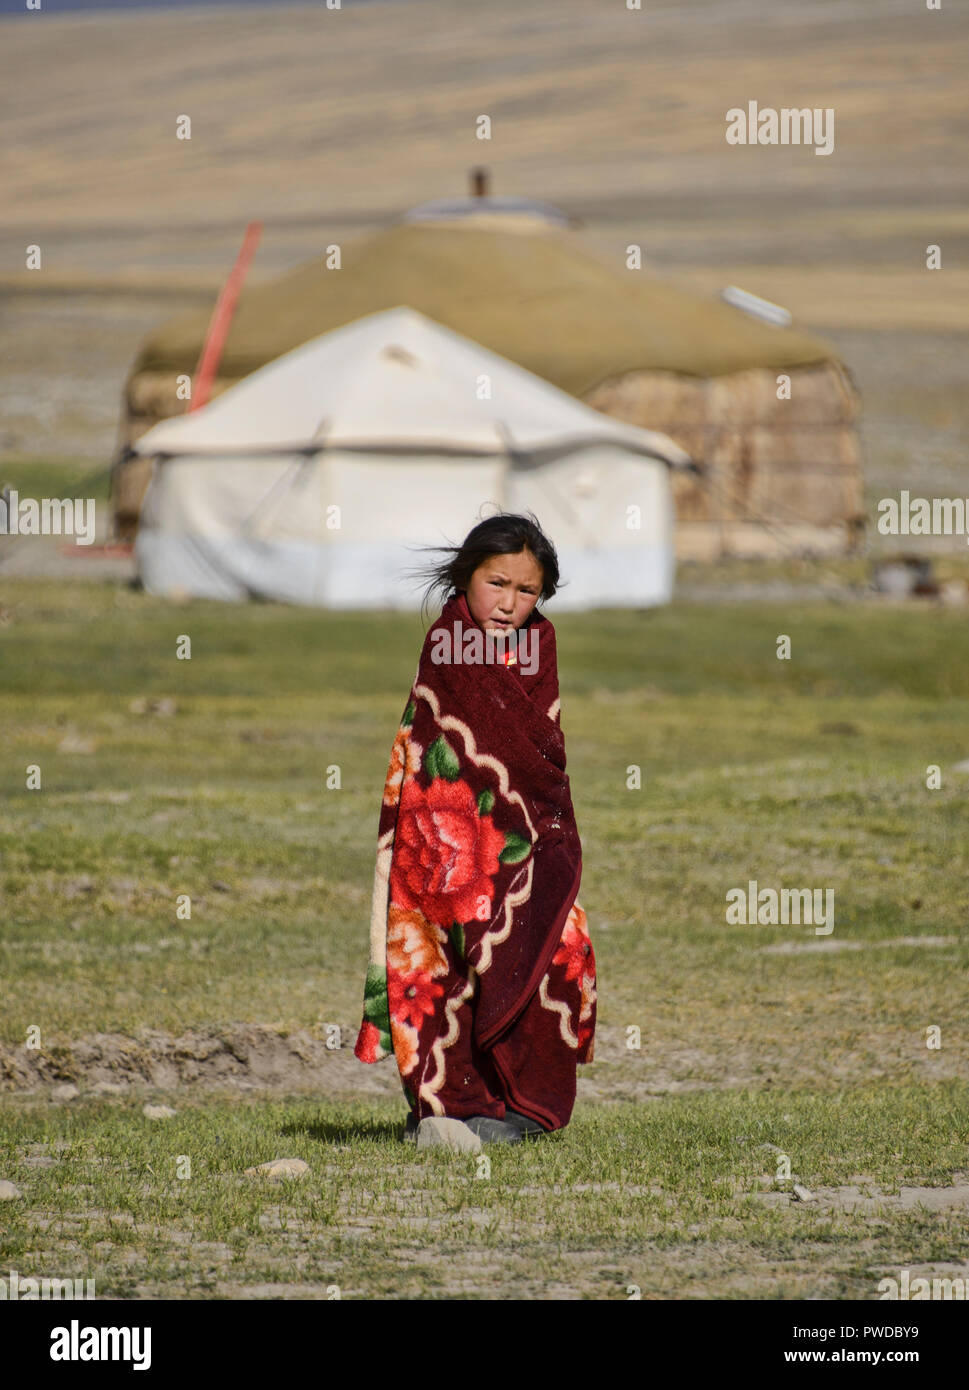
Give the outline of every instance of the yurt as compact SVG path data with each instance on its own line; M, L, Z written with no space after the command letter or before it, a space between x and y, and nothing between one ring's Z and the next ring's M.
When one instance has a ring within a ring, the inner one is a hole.
M423 205L377 235L325 247L319 259L271 281L243 288L213 389L215 395L304 342L386 308L403 304L533 373L611 418L669 435L695 462L698 472L673 475L677 555L684 557L850 549L864 518L857 390L833 346L812 335L757 319L730 303L685 292L644 269L627 269L625 245L617 246L611 263L581 252L566 221L545 204L482 197ZM122 443L127 447L155 423L187 409L176 385L196 370L210 319L209 310L185 314L163 325L143 346L125 386ZM121 536L134 534L147 477L143 459L129 454L116 466L113 491L116 528Z
M133 446L151 471L134 550L143 586L154 594L235 600L257 597L336 608L419 608L422 595L413 568L428 557L417 548L456 543L491 510L534 511L555 542L565 583L553 599L556 609L656 605L671 598L675 565L670 471L689 468L689 457L665 436L612 420L526 371L404 306L357 320L305 344L245 377L199 411L160 422Z

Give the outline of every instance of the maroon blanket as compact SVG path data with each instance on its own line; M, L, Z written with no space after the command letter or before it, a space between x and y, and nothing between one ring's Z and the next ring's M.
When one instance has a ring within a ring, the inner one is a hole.
M392 750L379 825L364 1017L354 1053L364 1063L395 1055L406 1095L416 1116L504 1116L505 1104L552 1130L568 1123L575 1100L576 1064L592 1060L596 1009L595 960L577 895L581 870L581 848L574 817L561 727L554 627L538 612L511 638L486 632L472 617L464 593L451 598L427 635L416 676Z

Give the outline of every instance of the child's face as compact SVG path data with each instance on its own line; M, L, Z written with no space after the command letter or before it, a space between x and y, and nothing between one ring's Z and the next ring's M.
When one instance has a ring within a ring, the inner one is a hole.
M542 569L530 551L523 550L517 554L503 554L490 557L474 571L467 589L467 601L472 616L486 630L511 630L519 628L528 618L541 595L544 576Z

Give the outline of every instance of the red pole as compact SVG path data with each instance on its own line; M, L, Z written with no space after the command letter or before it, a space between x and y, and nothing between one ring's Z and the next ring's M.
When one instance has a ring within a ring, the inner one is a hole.
M243 282L259 242L263 223L255 221L248 224L243 243L235 264L227 279L216 303L196 370L189 412L200 409L207 403L222 355Z

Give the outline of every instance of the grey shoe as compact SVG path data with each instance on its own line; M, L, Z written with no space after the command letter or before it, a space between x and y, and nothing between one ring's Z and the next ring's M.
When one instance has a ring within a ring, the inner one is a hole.
M471 1116L464 1121L465 1125L484 1143L518 1143L522 1142L523 1130L516 1124L484 1116Z
M507 1122L517 1127L524 1137L540 1136L548 1132L541 1124L534 1120L510 1109L506 1105L505 1117Z

